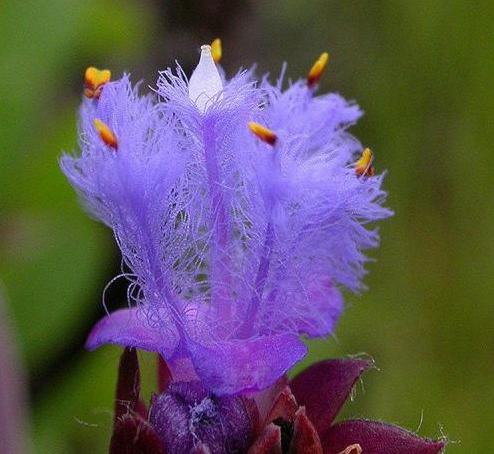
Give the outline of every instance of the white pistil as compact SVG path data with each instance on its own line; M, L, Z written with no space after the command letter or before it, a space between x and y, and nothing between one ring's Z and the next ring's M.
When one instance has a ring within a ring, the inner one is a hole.
M203 45L201 48L201 55L200 60L189 81L189 97L196 105L199 110L204 113L212 100L223 88L220 76L211 54L211 46L207 45Z

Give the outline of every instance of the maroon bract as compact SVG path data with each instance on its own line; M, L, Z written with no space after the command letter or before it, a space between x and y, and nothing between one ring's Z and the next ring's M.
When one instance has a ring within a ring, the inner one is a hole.
M410 432L393 425L374 421L361 420L347 421L331 425L342 406L350 394L355 383L372 362L359 359L331 359L314 364L294 379L291 384L293 392L299 404L305 404L308 414L316 426L321 440L323 454L392 454L436 454L445 448L446 442L423 439Z
M298 404L306 407L308 416L313 422L320 435L331 424L347 399L355 383L363 372L371 365L371 361L359 359L332 359L317 363L300 374L289 384L297 400Z
M380 422L364 420L353 420L336 424L329 428L322 439L325 454L337 454L346 446L353 443L359 444L364 454L382 454L383 452L387 454L434 454L439 452L444 448L445 444L440 441L434 441L423 439L401 428L388 424Z
M333 359L317 363L303 372L274 396L268 392L252 396L219 397L206 390L199 381L174 381L167 364L160 360L158 371L160 394L153 399L148 413L139 399L139 369L135 349L126 349L121 358L117 390L115 423L109 454L180 454L189 452L195 454L427 454L437 454L445 448L445 442L424 439L396 426L375 421L357 420L342 422L332 425L337 414L350 394L355 383L372 362L360 359ZM262 409L269 398L270 406L267 412Z
M109 452L111 454L165 454L162 444L153 427L145 420L137 415L127 414L120 417L115 424Z

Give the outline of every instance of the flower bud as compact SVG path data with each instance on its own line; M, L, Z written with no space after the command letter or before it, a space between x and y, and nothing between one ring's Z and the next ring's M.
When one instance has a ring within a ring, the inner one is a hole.
M218 397L208 392L201 383L197 382L175 382L170 385L167 390L155 399L152 405L150 416L150 421L164 445L167 452L177 454L190 454L197 445L206 446L211 454L231 454L245 452L253 440L254 435L253 419L245 398L236 396L224 397Z

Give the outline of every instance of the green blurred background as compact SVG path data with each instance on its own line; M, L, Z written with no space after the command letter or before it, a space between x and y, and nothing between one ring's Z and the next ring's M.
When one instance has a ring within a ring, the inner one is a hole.
M278 73L282 61L289 62L289 77L302 77L321 51L327 50L333 55L321 87L357 100L367 114L353 132L375 150L377 170L388 169L389 205L397 214L381 225L382 244L369 267L368 292L361 296L347 295L348 309L337 330L337 339L313 343L307 363L325 357L367 352L380 368L365 375L365 393L359 386L354 401L346 405L342 416L363 416L397 423L424 436L448 436L454 443L447 450L452 453L488 452L491 448L494 417L494 332L493 295L494 249L494 203L492 149L494 141L494 5L491 1L413 0L339 0L208 1L4 0L0 7L0 281L5 290L28 373L32 414L33 451L37 453L105 453L108 445L118 348L107 347L90 354L81 348L92 323L103 313L100 299L104 286L119 270L119 256L110 233L81 212L73 192L59 170L57 160L62 151L76 148L76 109L80 101L83 70L90 65L111 68L116 77L125 69L152 86L159 71L179 60L188 71L196 63L198 45L220 36L224 46L223 64L229 74L256 61L260 72ZM150 393L153 358L142 356ZM123 290L116 288L109 296L123 301Z

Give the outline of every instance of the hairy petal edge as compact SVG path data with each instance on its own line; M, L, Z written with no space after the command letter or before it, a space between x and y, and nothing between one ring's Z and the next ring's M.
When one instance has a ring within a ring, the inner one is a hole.
M320 436L331 424L350 394L355 383L360 376L372 363L367 360L345 358L343 359L332 359L319 362L306 369L292 380L290 387L297 401L298 405L306 407L307 416L314 424Z
M322 443L325 454L336 454L341 452L349 445L358 443L361 447L364 454L436 454L442 451L445 447L445 443L441 441L434 441L421 438L410 432L396 426L389 424L380 422L363 420L352 420L336 424L330 427L322 437Z

